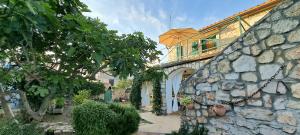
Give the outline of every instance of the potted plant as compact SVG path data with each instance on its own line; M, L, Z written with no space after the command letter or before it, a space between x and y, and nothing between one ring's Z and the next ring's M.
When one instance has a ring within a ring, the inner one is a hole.
M54 100L55 105L52 111L53 114L62 114L64 109L65 102L65 98L61 97L59 97L55 99Z
M215 105L213 106L213 110L216 114L216 115L220 116L224 116L226 112L226 109L224 105L218 104L219 105Z
M191 97L186 96L180 99L180 103L188 109L190 110L194 108L193 102Z

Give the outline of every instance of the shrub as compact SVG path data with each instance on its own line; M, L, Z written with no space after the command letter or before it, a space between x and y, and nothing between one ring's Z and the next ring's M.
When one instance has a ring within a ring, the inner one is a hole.
M190 131L188 126L186 125L182 126L179 130L178 132L173 132L170 134L166 134L169 135L208 135L208 129L203 126L204 125L200 126L198 123L196 126L192 131L193 132L188 132Z
M65 102L65 98L61 97L59 97L55 99L55 106L56 108L60 108L64 107Z
M74 90L75 93L77 93L81 90L90 90L92 96L93 95L99 95L100 93L104 93L105 91L105 87L103 83L99 82L84 82L84 83L80 85L81 86L75 89Z
M187 106L192 103L192 98L187 96L183 97L180 101L180 102L183 106Z
M84 101L89 99L91 95L91 92L88 90L82 90L78 92L78 94L73 97L73 101L75 105L79 105L83 103Z
M43 135L43 130L39 128L37 128L36 124L27 124L15 121L16 120L5 120L1 119L0 122L0 135Z
M109 108L115 112L116 114L117 112L117 117L116 121L111 121L109 128L113 129L112 132L113 135L129 135L133 133L138 130L139 123L140 121L140 117L136 110L133 107L129 106L122 106L118 104L113 104L109 105Z
M102 103L98 103L93 101L87 101L80 105L75 107L73 110L73 123L76 135L129 135L135 132L138 128L140 118L138 114L134 108L130 107L121 106L117 104L112 104L110 105Z

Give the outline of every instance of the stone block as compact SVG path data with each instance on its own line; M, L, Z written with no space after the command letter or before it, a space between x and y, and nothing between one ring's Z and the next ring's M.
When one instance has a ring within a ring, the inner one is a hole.
M251 53L254 57L255 56L259 55L262 51L262 49L258 46L254 45L256 46L252 46L251 49Z
M196 85L196 90L201 91L211 91L212 89L211 84L209 83L200 83Z
M230 80L235 80L239 78L239 73L228 73L230 74L225 74L225 79Z
M293 109L299 109L300 111L300 100L289 100L287 104L287 107Z
M288 41L292 43L295 42L300 42L300 29L296 29L298 30L293 31L289 34L287 40L288 38Z
M251 106L255 106L259 107L263 105L262 100L258 99L249 99L247 102L247 104Z
M269 94L265 94L263 97L264 105L264 107L271 108L272 108L272 100L270 95Z
M241 112L240 112L243 117L250 119L262 120L267 121L272 121L274 118L273 112L270 110L265 109L261 108L251 108L247 109L242 109Z
M257 30L262 29L267 29L271 28L271 24L269 23L264 22L260 24L256 27Z
M272 46L279 45L284 43L285 39L283 35L271 35L271 36L267 38L266 42L267 46L271 47Z
M297 84L292 84L291 86L292 96L298 98L300 98L300 83L295 83Z
M206 117L202 117L204 116L200 117L197 117L197 122L203 124L203 123L207 123L207 121Z
M270 21L275 21L279 20L282 16L280 11L278 11L274 13L270 16Z
M284 14L289 17L295 17L300 15L300 2L298 2L296 3L284 11Z
M216 99L220 100L229 101L230 101L230 95L220 90L219 89L216 93Z
M241 54L241 52L237 51L234 52L228 55L228 59L232 61L237 59Z
M262 80L266 80L271 78L278 70L280 67L280 65L276 64L264 64L266 65L261 65L259 66L259 70L261 77ZM280 71L278 75L274 78L278 79L282 79L283 77L282 71Z
M286 98L280 97L281 98L276 98L274 102L274 106L273 104L275 110L282 110L286 108L287 101Z
M286 85L282 82L278 82L277 92L276 90L276 92L280 94L286 94L287 90L287 89Z
M292 134L296 132L296 127L292 126L284 125L282 129L283 131L287 133Z
M225 59L221 61L220 61L218 65L218 71L222 73L228 73L231 69L230 65L230 61L226 59Z
M262 30L257 30L256 32L258 36L258 37L260 40L264 39L270 35L271 34L271 30L269 29L264 29Z
M282 19L278 21L273 24L272 29L274 33L283 33L288 32L294 29L298 26L299 22L298 20L288 19Z
M277 122L284 124L293 125L291 126L296 126L297 124L297 118L295 117L294 116L292 112L285 111L283 112L278 112L277 115Z
M288 50L285 51L285 57L289 60L295 60L300 59L300 46L297 47L293 48L292 48Z
M259 132L261 135L285 135L281 130L277 129L264 125L260 125Z
M250 96L251 95L258 90L258 88L256 84L248 84L247 87L247 96ZM255 94L253 98L260 98L261 97L261 93L259 91L256 95Z
M246 54L250 54L251 52L250 51L250 47L244 47L242 50L243 53Z
M246 92L243 90L232 90L231 93L232 96L235 97L245 97L246 96Z
M247 73L242 73L241 77L243 81L256 82L257 80L257 74L256 76L255 72L245 72Z
M232 66L236 73L237 72L241 72L256 71L256 62L254 57L245 55L240 56L237 60L235 60L232 65Z
M223 81L222 84L222 90L233 90L234 86L236 85L235 82L236 81Z
M271 50L267 51L266 51L260 55L257 59L259 63L269 63L273 61L275 56L273 51Z
M249 32L243 39L244 42L242 43L247 46L250 45L256 44L258 41L255 36L254 32Z

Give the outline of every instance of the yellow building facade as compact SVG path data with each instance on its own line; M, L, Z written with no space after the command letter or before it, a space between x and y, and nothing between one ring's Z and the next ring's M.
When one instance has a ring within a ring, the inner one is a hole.
M220 21L200 29L199 29L197 34L194 33L190 35L182 40L168 44L161 43L167 46L168 50L168 63L188 60L192 60L207 59L212 57L234 40L253 25L259 20L267 14L272 8L278 4L282 0L269 0L264 3L231 16L224 19Z

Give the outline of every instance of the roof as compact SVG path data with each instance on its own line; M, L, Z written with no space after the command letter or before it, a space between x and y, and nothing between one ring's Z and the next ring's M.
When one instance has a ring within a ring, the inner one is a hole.
M282 1L283 0L269 0L265 2L256 6L243 11L228 17L222 20L205 27L199 29L199 32L202 33L211 32L209 31L217 30L222 27L227 25L235 21L238 16L242 17L240 18L245 18L256 14L261 12L269 10L276 6L276 5Z

